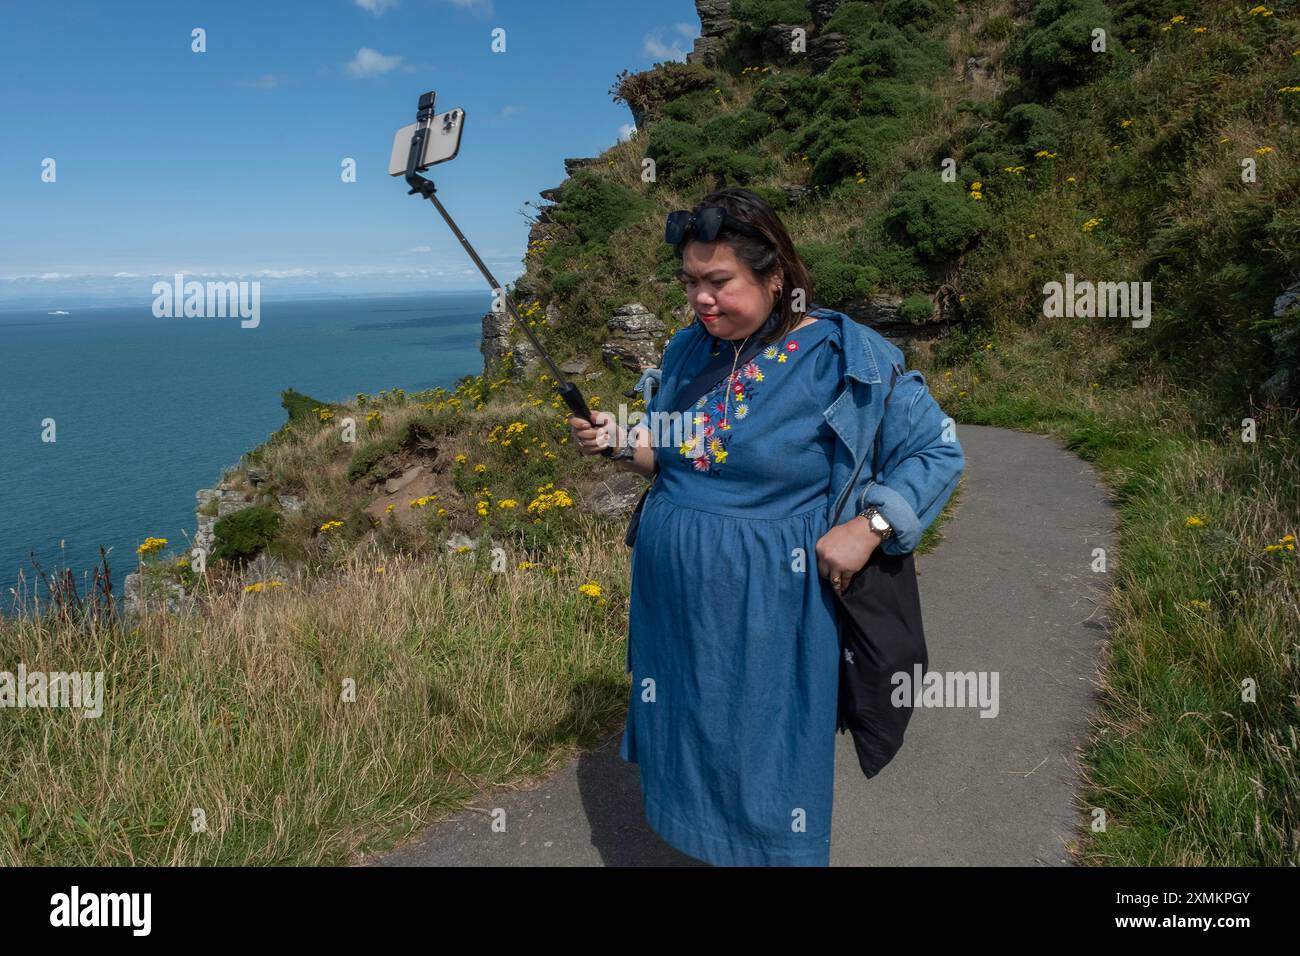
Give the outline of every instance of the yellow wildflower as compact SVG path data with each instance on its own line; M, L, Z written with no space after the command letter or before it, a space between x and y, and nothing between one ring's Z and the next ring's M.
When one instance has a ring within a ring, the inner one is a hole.
M169 539L149 536L137 549L138 554L142 557L166 547Z

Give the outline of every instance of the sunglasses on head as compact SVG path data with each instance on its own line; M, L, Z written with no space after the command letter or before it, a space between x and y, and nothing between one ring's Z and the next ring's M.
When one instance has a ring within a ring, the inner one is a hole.
M688 210L670 212L667 217L665 233L665 241L672 245L679 245L688 238L706 242L714 241L724 228L749 236L762 238L762 233L747 224L730 217L721 206L708 206L694 214Z

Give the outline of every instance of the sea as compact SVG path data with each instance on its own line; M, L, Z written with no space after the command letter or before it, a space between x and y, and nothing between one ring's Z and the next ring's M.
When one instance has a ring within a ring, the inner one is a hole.
M32 556L48 573L70 568L82 594L90 583L101 545L107 550L114 592L120 599L123 579L137 564L136 548L149 536L168 539L167 555L184 553L195 530L196 490L210 486L287 420L279 396L288 387L323 401L339 401L396 387L411 392L454 385L461 377L482 372L481 319L491 306L491 293L457 292L340 298L319 297L261 301L259 322L246 328L239 318L155 318L152 299L134 305L106 304L85 308L0 309L0 572L0 614L13 615L20 591L30 595L36 576Z

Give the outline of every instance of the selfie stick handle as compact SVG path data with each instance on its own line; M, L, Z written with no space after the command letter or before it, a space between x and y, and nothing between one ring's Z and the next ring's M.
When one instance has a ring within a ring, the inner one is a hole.
M432 202L489 283L494 292L502 288L436 196L436 188L433 182L420 176L415 171L423 154L424 144L433 114L433 94L423 94L417 116L419 124L412 138L405 177L406 181L412 188L408 194L419 194ZM501 291L506 309L550 369L557 383L558 392L575 416L599 427L581 392L575 383L566 381L562 373L527 325L522 322L509 296ZM605 447L600 453L611 458L615 448Z

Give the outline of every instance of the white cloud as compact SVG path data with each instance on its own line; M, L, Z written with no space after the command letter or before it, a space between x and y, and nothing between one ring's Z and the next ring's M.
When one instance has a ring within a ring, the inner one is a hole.
M409 253L429 253L433 251L432 246L422 245L420 246L413 247L408 250Z
M683 48L680 42L674 39L670 45L662 42L661 37L662 31L658 31L654 34L645 36L643 49L646 54L657 61L674 60L684 60L689 49Z
M138 274L127 272L118 272L113 274L113 278L141 278Z
M463 9L479 9L484 13L489 15L494 12L492 0L448 0L454 5Z
M377 16L381 16L388 10L398 5L399 0L354 0L357 6Z
M253 80L247 82L245 85L255 88L262 89L276 89L280 84L280 80L273 74L268 73L260 76Z
M699 24L679 23L675 25L677 30L689 40L693 41L700 36L699 29Z
M631 138L637 131L634 124L625 124L620 125L619 132L618 141L623 142Z
M296 277L315 277L318 273L314 270L308 270L299 268L284 270L273 270L267 269L259 270L253 274L258 276L275 279L291 278Z
M347 64L346 69L350 75L361 78L374 77L390 71L398 66L402 61L402 56L387 56L367 47L362 47L351 62Z
M499 113L499 118L504 118L524 111L525 107L513 105L506 105Z

